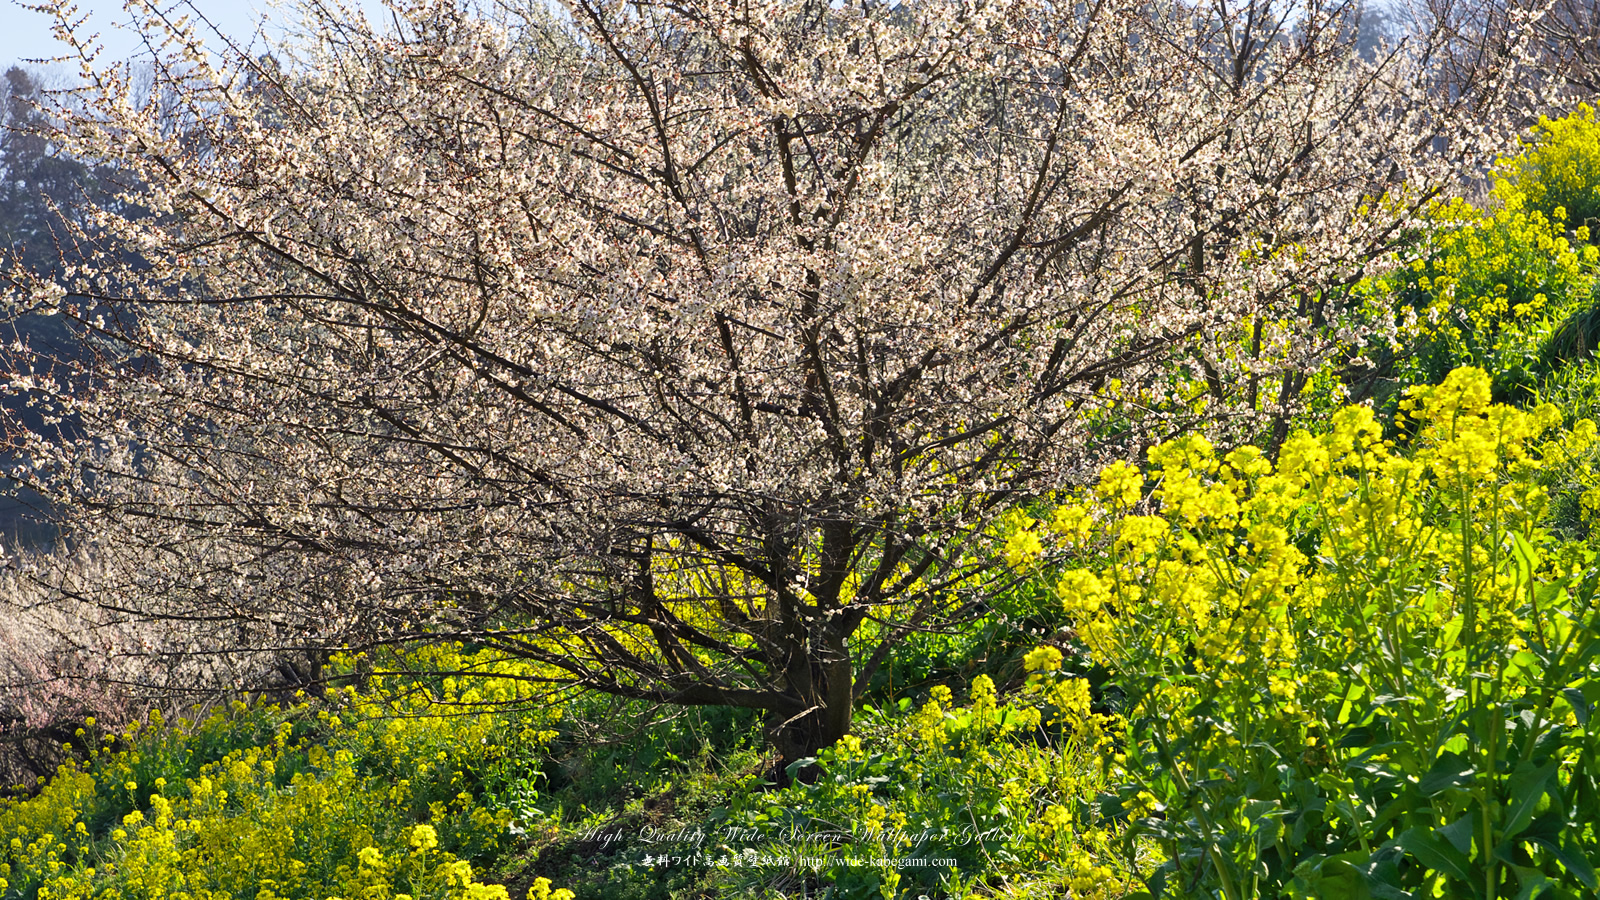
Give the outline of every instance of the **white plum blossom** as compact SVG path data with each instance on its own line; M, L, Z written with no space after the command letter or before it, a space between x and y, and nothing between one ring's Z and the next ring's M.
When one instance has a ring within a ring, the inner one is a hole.
M1282 434L1308 376L1371 323L1348 305L1348 285L1393 260L1426 205L1504 145L1495 110L1515 93L1516 55L1493 57L1443 88L1427 63L1451 36L1434 30L1370 61L1353 52L1348 6L1319 0L1208 2L570 0L559 14L511 6L489 19L454 0L395 3L392 32L332 3L312 3L298 39L270 58L202 45L198 31L146 9L137 18L158 54L154 89L85 53L85 87L61 106L63 148L126 173L124 204L100 210L80 239L108 249L53 302L91 334L97 353L41 388L72 404L73 439L17 438L35 464L23 481L52 500L77 540L92 541L133 613L211 628L208 646L320 650L450 636L545 662L553 679L649 701L764 709L787 760L844 734L854 701L900 640L971 614L997 570L983 531L998 513L1181 429L1204 428L1221 441Z

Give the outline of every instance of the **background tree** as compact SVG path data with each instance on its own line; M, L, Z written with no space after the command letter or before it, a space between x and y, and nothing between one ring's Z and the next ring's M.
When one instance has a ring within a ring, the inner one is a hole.
M1580 97L1591 98L1600 91L1600 6L1592 0L1558 0L1538 25L1546 60L1554 72L1559 73Z
M1027 0L962 3L669 3L574 0L561 17L511 11L490 22L444 1L397 8L398 33L376 33L357 15L312 4L303 42L270 67L238 54L207 55L184 23L146 17L167 110L139 102L127 74L92 67L58 137L78 155L128 172L122 201L152 214L98 210L89 220L142 259L103 252L64 279L13 293L16 310L53 310L93 331L102 348L63 383L12 382L51 414L79 416L88 433L62 446L12 421L14 440L36 463L12 478L55 499L69 533L102 567L75 595L117 615L178 625L152 655L313 650L457 638L543 662L552 681L665 704L725 704L763 710L783 759L792 761L846 733L855 702L899 640L974 612L999 568L998 514L1177 431L1203 427L1221 440L1284 434L1308 375L1368 320L1347 301L1347 286L1392 256L1419 210L1462 169L1484 161L1501 137L1465 125L1507 101L1515 56L1485 59L1443 93L1424 63L1451 35L1417 34L1405 52L1358 56L1351 8L1339 4L1055 5ZM1010 517L1012 560L1026 559L1028 521Z
M93 192L94 173L84 164L60 153L47 112L46 81L40 74L14 65L3 74L3 108L0 112L0 260L40 277L59 278L66 266L76 262L65 217L84 205L76 201ZM56 360L76 358L83 346L65 318L30 314L16 318L0 331L7 349L0 350L5 369L48 378ZM0 498L0 533L7 542L48 543L55 534L38 511L39 497L26 493L18 497ZM12 416L25 417L32 431L45 431L45 421L16 397L0 398ZM19 460L6 455L4 465L8 469Z

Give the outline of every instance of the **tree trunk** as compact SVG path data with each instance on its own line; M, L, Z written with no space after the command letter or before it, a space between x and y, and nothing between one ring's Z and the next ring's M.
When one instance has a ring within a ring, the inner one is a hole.
M775 779L780 786L786 786L793 778L811 784L821 773L816 765L803 766L790 773L790 766L800 760L814 757L849 732L853 716L853 667L848 653L832 654L833 660L814 665L813 684L815 694L807 704L811 709L798 717L777 713L770 714L767 725L769 742L779 754Z

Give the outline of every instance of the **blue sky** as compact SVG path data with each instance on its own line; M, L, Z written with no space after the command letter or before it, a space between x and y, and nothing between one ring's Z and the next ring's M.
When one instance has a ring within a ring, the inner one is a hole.
M51 37L51 18L23 8L14 0L0 0L0 71L27 58L57 55L62 51ZM98 32L106 48L105 60L125 59L142 49L131 33L117 26L130 20L121 0L77 0L80 15L89 15L88 30ZM248 42L265 16L280 20L284 12L269 9L266 0L192 0L192 6L223 31L238 39ZM382 8L380 0L359 0L359 5L372 17ZM163 7L183 7L182 0L157 0ZM268 35L276 31L269 25Z

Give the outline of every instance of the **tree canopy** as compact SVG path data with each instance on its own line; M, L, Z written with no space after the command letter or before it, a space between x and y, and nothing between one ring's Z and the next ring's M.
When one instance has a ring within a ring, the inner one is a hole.
M13 417L12 442L32 460L11 481L52 498L73 541L99 558L99 575L72 592L117 614L172 626L149 654L305 651L454 638L541 662L551 680L644 700L764 709L783 757L792 760L846 733L853 704L899 640L970 614L1001 567L993 523L1002 512L1175 433L1201 428L1218 441L1284 436L1309 374L1356 337L1385 329L1350 300L1348 285L1390 260L1427 203L1501 144L1487 122L1516 90L1517 52L1480 59L1442 90L1430 61L1455 49L1445 28L1415 33L1401 49L1358 54L1352 7L1331 2L1170 4L697 2L573 0L561 14L507 10L490 19L448 0L395 7L396 32L313 5L301 41L273 60L206 52L185 23L147 16L159 90L140 95L126 71L87 67L56 138L79 158L126 172L121 205L94 209L77 231L101 249L58 281L15 272L12 310L60 314L91 332L94 349L59 382L8 381L50 414L84 422L83 436L50 441Z

